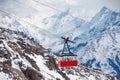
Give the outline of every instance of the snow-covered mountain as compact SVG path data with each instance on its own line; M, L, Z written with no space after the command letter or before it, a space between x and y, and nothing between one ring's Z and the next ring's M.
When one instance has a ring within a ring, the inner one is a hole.
M9 29L3 28L0 27L0 75L0 80L77 80L95 80L97 79L104 80L108 79L107 80L115 79L117 80L117 78L106 74L103 74L102 71L95 69L88 69L88 67L84 64L77 67L67 68L66 69L64 68L61 70L57 65L57 56L53 55L54 54L49 54L48 50L41 46L39 43L35 42L33 38L30 38L26 36L23 32L15 31Z
M73 17L74 16L69 15L69 9L64 12L59 13L50 17L43 19L42 24L43 25L38 26L33 25L25 22L28 21L28 17L27 19L20 18L22 19L18 19L12 16L14 16L15 15L1 14L0 17L0 26L19 31L21 31L27 36L30 38L34 38L34 40L42 45L47 48L51 48L52 50L53 51L58 52L62 49L63 45L63 43L60 38L62 36L69 36L73 41L74 39L75 44L72 44L71 48L73 52L77 54L78 55L79 63L84 63L88 64L89 68L96 68L101 69L104 73L114 75L120 76L120 13L115 12L110 10L105 7L103 7L99 13L94 16L90 22L87 22L81 19ZM39 26L44 26L45 28L46 29L41 29L41 27ZM29 18L30 21L32 21L32 18Z
M79 35L84 32L88 30L88 23L85 21L79 18L71 16L70 14L69 16L69 9L64 12L60 13L59 13L48 18L45 18L43 22L47 25L44 26L49 26L50 27L50 31L56 34L57 35L62 36L66 35L70 36L75 35L77 36L79 33Z
M43 80L58 79L65 80L65 78L61 76L62 72L60 74L57 72L58 68L54 66L56 61L53 64L53 61L52 62L50 58L48 61L49 56L47 57L44 56L48 54L49 54L47 49L43 48L40 44L34 41L33 38L30 38L26 36L23 32L14 31L9 29L1 28L0 26L0 71L1 75L0 76L0 80ZM54 60L53 56L51 56L52 60L53 60ZM46 63L50 63L49 65Z
M120 13L119 13L112 11L105 7L103 7L92 19L90 22L87 22L81 19L72 17L73 16L68 15L69 11L69 10L63 13L57 14L51 17L44 20L44 23L48 26L50 26L50 32L51 30L54 34L55 33L60 36L69 36L77 43L71 48L74 52L74 53L78 54L79 62L82 63L86 63L91 68L97 68L103 70L103 72L108 74L120 76ZM60 44L52 44L56 46L62 45Z
M77 46L73 46L76 48L73 48L75 52L77 52L79 56L79 59L80 63L85 63L89 65L89 67L96 68L98 68L104 71L105 73L119 76L120 78L120 13L114 12L110 10L105 7L104 7L90 22L90 29L88 33L87 34L83 34L79 37L77 37L74 39L77 43Z
M44 19L43 22L47 28L48 26L49 28L49 32L53 34L54 36L58 38L59 39L50 45L47 45L51 48L52 48L53 51L57 51L62 50L63 44L64 43L60 41L63 41L61 40L61 36L68 37L68 35L70 39L73 39L78 36L89 31L89 23L85 21L82 19L75 17L71 16L69 13L69 11L71 9L66 10L65 12L61 12L57 14L50 17ZM54 40L55 38L52 39L51 37L51 40Z

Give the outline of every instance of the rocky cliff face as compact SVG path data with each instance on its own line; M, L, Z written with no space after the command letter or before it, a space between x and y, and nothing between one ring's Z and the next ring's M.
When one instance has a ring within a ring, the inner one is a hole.
M25 36L22 32L13 31L8 29L2 28L0 28L0 57L1 67L1 71L7 74L8 74L9 78L13 79L14 80L22 80L20 79L25 80L39 80L44 79L43 75L42 74L37 72L37 70L40 71L40 69L37 65L35 61L28 56L29 55L42 55L46 52L48 51L40 45L36 43L35 43L33 39L30 39L26 37ZM26 64L25 60L29 61L27 62L32 66L30 66L27 64Z
M95 69L91 69L91 70L85 65L79 65L78 67L68 68L59 68L57 65L57 56L53 55L54 54L49 54L48 50L43 47L38 43L34 41L34 38L30 38L26 36L23 32L15 31L8 29L4 28L0 28L0 74L1 72L0 79L3 80L49 80L53 79L58 80L76 80L74 79L83 80L93 80L109 79L107 80L115 79L117 80L117 78L106 74L103 74L102 71Z
M43 57L45 53L48 54L48 50L47 50L37 43L35 42L33 38L29 38L21 32L10 30L11 29L0 28L0 69L1 67L0 73L3 73L9 76L7 77L12 80L44 80L45 78L45 77L42 73L40 67L40 65L43 65L47 63L40 62L42 64L39 64L39 60L38 61L36 60L35 62L36 57L40 58L44 58ZM1 76L2 78L2 75Z

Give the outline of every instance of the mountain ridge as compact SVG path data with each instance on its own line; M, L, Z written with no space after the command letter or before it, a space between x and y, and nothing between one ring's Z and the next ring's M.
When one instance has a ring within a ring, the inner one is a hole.
M93 18L93 19L90 24L91 24L91 28L88 33L88 34L83 35L86 36L87 36L87 40L84 39L84 37L83 38L84 42L87 42L87 44L85 45L83 50L81 49L82 50L81 53L85 53L80 57L80 61L82 61L88 64L90 68L91 67L94 67L102 69L103 71L103 72L107 73L107 70L105 70L107 67L111 69L108 69L108 73L112 74L113 72L113 75L117 75L118 77L120 76L119 71L120 69L119 64L116 63L115 58L115 56L118 56L118 60L120 58L119 54L120 48L119 44L120 40L119 38L120 34L120 28L119 24L120 18L120 13L113 12L105 7ZM117 50L116 52L113 50L111 50L115 48ZM82 39L82 36L79 38ZM103 16L105 17L100 17ZM118 24L113 24L116 23ZM81 48L83 48L82 46ZM80 49L79 47L78 49ZM80 52L79 50L78 52ZM114 57L112 57L113 55ZM89 60L88 58L89 56ZM87 62L86 60L87 58ZM83 59L84 58L86 59ZM98 66L99 64L99 67ZM113 66L114 65L116 66Z
M4 19L3 16L0 21L1 26L5 26L4 27L22 31L23 32L29 37L31 38L33 37L35 41L36 41L42 45L44 45L48 47L46 48L51 48L53 52L58 52L63 49L62 48L63 41L60 40L60 37L63 36L70 36L70 39L74 40L76 43L72 45L72 47L71 48L74 53L78 54L79 62L80 63L87 63L89 67L101 69L104 72L111 75L116 76L116 75L120 76L119 71L119 61L118 61L120 58L119 54L120 45L119 47L120 38L119 40L120 34L120 27L119 29L120 23L120 13L115 12L105 7L94 17L90 22L87 22L81 19L77 18L77 19L72 17L67 13L70 11L66 11L65 14L60 13L62 16L60 19L55 16L54 17L52 16L44 19L43 22L45 25L49 30L49 32L42 31L42 30L37 27L35 27L32 25L24 23L11 17L7 17L7 15ZM117 66L118 70L118 71L114 68ZM15 19L17 22L14 23ZM116 56L116 53L118 57L114 57ZM53 33L53 35L49 34L52 33ZM113 66L113 64L116 65L116 66ZM57 15L59 16L59 14L56 14ZM17 24L20 23L21 25ZM109 69L108 71L106 70Z

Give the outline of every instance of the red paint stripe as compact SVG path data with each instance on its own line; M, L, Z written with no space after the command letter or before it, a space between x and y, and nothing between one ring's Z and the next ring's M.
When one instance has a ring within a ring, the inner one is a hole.
M72 61L62 61L58 62L59 67L64 67L77 66L78 65L78 61L76 60Z

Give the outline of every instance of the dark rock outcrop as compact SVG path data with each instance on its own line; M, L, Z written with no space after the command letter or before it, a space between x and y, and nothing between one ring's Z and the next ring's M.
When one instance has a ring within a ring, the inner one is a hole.
M35 61L28 56L26 55L25 54L25 58L30 62L33 67L39 71L40 71L40 70Z
M43 75L38 72L35 70L29 67L24 71L23 72L28 79L29 80L44 80L44 79Z

